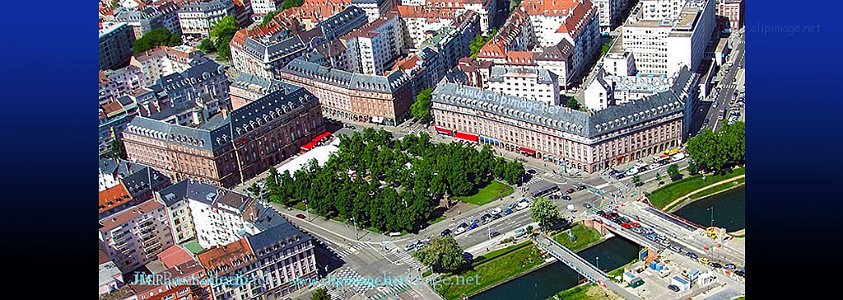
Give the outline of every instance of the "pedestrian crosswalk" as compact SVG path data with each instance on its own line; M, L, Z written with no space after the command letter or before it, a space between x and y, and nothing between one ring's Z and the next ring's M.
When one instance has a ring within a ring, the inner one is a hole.
M334 280L322 283L322 287L328 288L332 299L348 299L355 295L359 295L363 298L373 300L378 300L395 299L395 295L399 294L405 291L409 288L409 283L400 281L384 285L377 286L373 286L369 280L361 275L353 269L347 267L343 267L332 272L331 276Z
M413 270L421 268L422 264L413 258L411 254L407 252L402 249L393 246L392 248L395 249L395 254L398 258L398 263L403 264L409 267Z
M368 247L369 246L362 242L358 242L354 244L349 248L340 248L338 249L334 247L329 247L330 250L335 253L338 257L342 258L359 253L362 250Z

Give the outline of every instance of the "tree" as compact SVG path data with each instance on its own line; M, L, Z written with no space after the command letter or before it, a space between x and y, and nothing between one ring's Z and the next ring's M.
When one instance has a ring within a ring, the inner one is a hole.
M127 159L127 155L123 141L117 138L114 138L111 143L111 156L116 159Z
M606 55L606 53L608 53L611 48L613 42L611 38L609 40L602 45L601 52L601 57Z
M550 200L544 197L540 197L536 199L531 207L531 218L534 222L538 222L543 229L550 228L553 224L561 219L561 215L558 208L556 204Z
M432 119L431 111L432 97L433 88L426 88L419 92L419 93L416 97L416 101L412 104L410 108L411 116L416 119L420 122L427 123Z
M478 35L470 44L470 54L471 58L475 58L485 44L490 40L496 35L498 29L494 28L488 35Z
M572 108L570 109L578 110L581 108L579 102L574 98L569 98L567 101L567 107Z
M699 173L699 167L697 163L692 160L690 160L688 166L688 171L690 175L698 175Z
M637 174L632 177L632 183L636 186L641 186L642 184L639 174L638 176Z
M304 2L304 0L284 0L283 4L281 9L282 11L288 9L288 8L297 7L301 6Z
M311 296L310 300L330 300L331 298L326 288L317 288Z
M662 175L658 172L656 174L656 180L660 180L659 181L662 179Z
M679 172L678 167L676 164L671 164L667 169L668 174L670 177L672 181L676 181L682 178L682 176Z
M745 159L745 124L742 122L737 122L733 124L728 124L720 128L716 133L709 130L705 130L699 134L689 139L686 148L690 156L698 165L698 167L706 170L719 171L730 165L743 163Z
M265 25L275 17L279 12L277 11L274 11L270 12L266 15L264 17L261 23L260 22L260 26L264 26Z
M216 52L216 49L214 44L211 40L206 38L201 41L197 47L202 51L205 53L209 53Z
M177 46L182 44L181 36L177 34L173 34L168 30L164 28L157 28L159 29L154 29L146 33L134 42L133 49L134 54L138 54L160 46Z
M218 53L218 57L222 60L226 60L230 59L230 47L229 43L239 28L239 22L232 16L227 16L213 24L211 29L210 36L211 41L214 43L214 47Z
M468 264L463 255L464 251L451 235L443 237L436 237L432 239L428 245L412 255L425 265L431 268L436 272L452 272L460 269Z

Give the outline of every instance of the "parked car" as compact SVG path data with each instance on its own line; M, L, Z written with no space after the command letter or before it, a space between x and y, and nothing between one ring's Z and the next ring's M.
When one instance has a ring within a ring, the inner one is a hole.
M741 277L745 277L745 271L741 270L737 270L739 271L735 271L734 274Z
M716 268L720 268L724 267L719 263L715 262L711 262L710 261L709 266Z
M671 291L678 292L680 291L679 287L675 285L669 285L668 287Z
M669 246L670 244L670 242L666 239L662 239L659 243L664 246Z
M494 231L490 233L490 237L493 238L500 235L500 233L496 231Z
M572 200L572 198L571 197L567 195L563 195L562 197L561 195L561 199L568 201Z
M731 270L737 269L735 265L731 263L728 263L724 265L724 268Z
M468 230L471 230L476 228L479 227L478 223L475 222L471 224L468 228Z
M492 219L494 220L498 219L502 217L500 213L497 213L492 215Z
M643 230L639 227L633 227L632 230L637 233L640 234L644 233L643 232Z
M689 258L693 259L697 259L698 257L695 253L691 252L689 252L686 254Z
M296 217L302 219L306 219L306 216L303 214L297 214Z
M533 169L528 169L527 172L528 174L533 175L537 174L537 171Z
M494 214L500 214L502 211L501 207L497 207L493 209L492 212Z
M576 188L578 191L585 190L587 187L584 185L578 185Z
M576 190L574 188L570 188L566 190L566 193L570 194L575 192Z
M465 227L458 227L454 232L455 235L458 235L465 232L467 227L467 226Z
M625 177L626 176L622 173L618 174L614 177L618 180L619 180Z
M682 248L674 244L672 244L669 246L669 250L670 249L674 251L680 253L682 252Z
M626 229L631 229L631 225L628 223L624 223L620 224L621 226L622 227Z
M635 228L641 227L639 226L641 225L637 222L631 222L630 225Z
M513 213L511 212L513 212L511 208L506 208L508 209L504 210L504 215L509 215Z
M451 235L451 231L450 229L446 229L444 230L439 234L444 237L444 236L448 236Z
M592 207L592 205L588 203L584 203L583 206L587 209L591 209Z
M709 261L710 262L708 258L702 257L701 256L698 260L701 264L708 265Z
M412 243L410 243L405 246L405 250L408 251L414 250L416 246L416 243L414 242Z

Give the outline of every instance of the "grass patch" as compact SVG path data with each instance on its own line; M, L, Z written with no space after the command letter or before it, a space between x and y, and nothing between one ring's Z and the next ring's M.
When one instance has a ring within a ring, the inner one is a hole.
M600 240L602 236L600 234L597 230L580 224L578 224L568 230L566 230L553 235L553 239L574 252L581 250L590 245ZM570 232L577 238L572 242L567 233Z
M481 264L485 261L489 261L501 256L515 251L528 246L532 243L530 241L526 241L519 244L504 248L488 252L488 253L479 256L475 258L473 262L473 266L477 266Z
M506 249L516 247L516 249L496 256L492 259L487 259L473 264L472 269L466 271L459 275L465 278L477 276L478 284L456 284L456 275L452 275L448 284L443 283L440 287L435 290L447 300L460 299L470 296L486 288L517 276L542 264L544 260L541 256L538 248L529 241Z
M196 254L200 253L205 250L196 240L192 240L182 244L183 247L187 250L194 254Z
M587 294L589 289L596 285L593 283L588 283L586 284L582 284L572 288L557 293L554 297L548 298L551 299L579 300L587 300L591 299Z
M707 197L707 196L741 185L745 184L745 178L741 178L733 181L717 185L699 192L693 194L688 197L695 200Z
M658 189L647 195L647 197L652 205L660 209L679 198L688 194L689 193L704 187L710 184L745 174L745 168L742 167L723 174L711 175L703 179L702 175L691 176L668 184Z
M475 194L470 196L454 197L456 200L481 206L498 199L508 196L514 192L514 188L506 184L496 180L494 180L486 186L482 188Z
M622 276L625 268L629 266L638 261L636 258L629 263L619 267L607 273L610 279L614 280L615 277Z

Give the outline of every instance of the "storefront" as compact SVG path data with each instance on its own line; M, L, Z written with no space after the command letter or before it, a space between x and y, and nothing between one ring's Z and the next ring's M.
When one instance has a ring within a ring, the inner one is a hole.
M463 132L459 132L457 131L454 136L457 139L465 140L466 141L473 142L477 143L480 136Z

